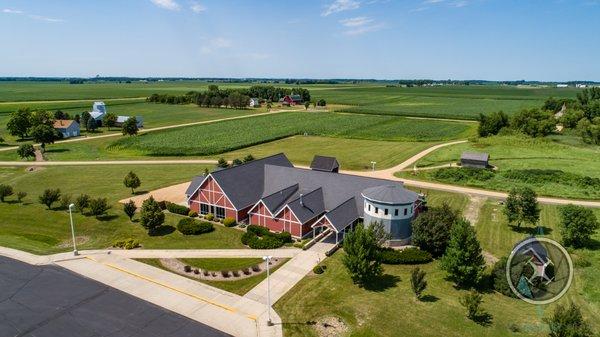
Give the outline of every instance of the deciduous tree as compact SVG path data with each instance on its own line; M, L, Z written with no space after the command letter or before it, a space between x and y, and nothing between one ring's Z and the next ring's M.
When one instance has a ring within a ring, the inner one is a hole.
M565 245L578 248L583 247L590 241L592 236L600 226L600 225L594 213L591 209L580 206L570 204L561 208L561 219L560 228L562 240Z
M345 254L343 258L343 262L347 269L354 283L362 287L374 278L380 276L383 272L377 239L372 226L366 227L364 225L358 224L354 230L346 234L344 238L344 250Z
M552 315L543 320L548 324L550 331L549 336L554 337L591 337L595 335L591 328L590 324L584 319L579 307L573 303L567 306L558 303Z
M21 159L27 159L31 157L35 157L35 150L33 145L31 144L21 144L17 150L17 153Z
M12 186L5 184L0 184L0 202L4 202L6 197L12 195L14 192Z
M44 152L46 144L52 144L55 140L59 138L57 131L52 127L44 124L39 124L41 125L34 126L31 131L31 134L35 142L41 143L41 147Z
M9 120L7 124L7 129L10 134L16 137L23 139L27 136L30 129L32 125L31 122L31 112L29 108L21 108L16 111L12 113Z
M115 126L117 121L117 116L113 113L106 113L103 117L102 124L103 122L103 126L107 127L109 129Z
M136 135L138 132L137 120L136 117L129 117L122 125L122 134L125 135L130 135L128 136Z
M108 203L108 200L105 198L94 198L96 199L91 199L89 202L90 214L94 216L99 217L105 214L111 207Z
M447 245L450 238L450 231L453 224L459 219L458 211L451 208L447 203L443 203L440 207L429 207L426 211L419 214L412 224L413 231L412 240L413 244L430 253L435 257L443 255L446 250Z
M53 203L57 202L60 200L61 194L60 189L45 189L42 195L40 195L38 199L40 203L46 205L47 209L51 209Z
M525 222L534 225L539 219L540 210L538 205L536 192L528 187L524 187L522 188L514 188L510 191L505 203L504 212L508 219L509 223L517 223L517 227L520 227L521 223Z

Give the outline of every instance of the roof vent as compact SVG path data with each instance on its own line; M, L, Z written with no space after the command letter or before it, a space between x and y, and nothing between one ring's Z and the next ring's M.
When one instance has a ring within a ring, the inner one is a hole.
M303 208L304 206L303 199L303 195L301 192L300 197L300 204Z

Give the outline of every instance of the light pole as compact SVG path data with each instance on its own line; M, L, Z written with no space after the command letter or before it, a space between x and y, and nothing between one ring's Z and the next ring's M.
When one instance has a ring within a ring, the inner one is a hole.
M266 261L267 275L267 287L268 287L267 291L268 295L267 302L268 322L267 323L268 327L273 325L270 312L271 310L271 306L270 285L270 267L269 267L272 257L273 256L263 256L263 260Z
M375 166L376 162L375 161L371 161L372 167L372 171L375 171Z
M73 220L72 213L72 209L76 206L73 204L71 204L68 206L69 210L70 220L72 236L73 244L73 253L76 257L78 254L78 253L76 245L75 234Z

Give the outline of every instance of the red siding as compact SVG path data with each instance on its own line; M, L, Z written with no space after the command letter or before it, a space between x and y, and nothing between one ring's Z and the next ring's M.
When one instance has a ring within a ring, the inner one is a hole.
M284 231L289 232L296 237L301 237L310 230L310 223L301 225L297 219L287 207L279 214L279 216L274 218L266 207L260 202L257 207L250 212L250 224L266 227L270 230L276 232L280 232Z
M193 210L199 212L200 207L199 204L202 203L225 208L225 217L231 217L237 220L237 211L233 205L212 177L208 177L194 194L189 198L189 207Z

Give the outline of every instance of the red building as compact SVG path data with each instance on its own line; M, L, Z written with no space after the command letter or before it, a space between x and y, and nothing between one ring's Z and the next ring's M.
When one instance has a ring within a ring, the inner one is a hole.
M289 105L291 106L301 104L303 103L302 96L298 95L287 95L285 96L279 100L279 103L283 105Z
M379 186L397 187L396 197L402 199L405 207L416 210L419 205L417 194L403 188L402 183L393 181L337 173L339 165L333 157L320 157L315 163L321 162L325 164L314 165L313 169L295 168L283 153L229 168L218 170L207 175L195 177L186 192L189 207L200 214L214 214L216 218L232 217L237 221L266 227L275 232L287 231L297 238L328 228L340 236L364 217L367 203L361 193L367 189ZM381 217L385 220L382 212Z

